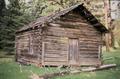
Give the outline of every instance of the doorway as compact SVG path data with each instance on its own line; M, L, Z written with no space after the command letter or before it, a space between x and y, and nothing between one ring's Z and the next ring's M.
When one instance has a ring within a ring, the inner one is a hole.
M77 65L78 63L78 56L79 58L78 49L78 39L69 39L69 64L72 65Z

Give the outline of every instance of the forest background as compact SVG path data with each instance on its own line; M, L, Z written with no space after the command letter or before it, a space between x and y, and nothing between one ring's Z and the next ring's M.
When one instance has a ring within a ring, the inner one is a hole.
M15 34L16 30L22 27L32 21L42 16L46 16L52 13L57 12L63 10L63 9L79 3L84 3L84 4L92 13L94 15L99 19L99 21L103 23L110 32L109 35L109 37L104 37L105 39L103 40L107 39L107 43L105 45L107 44L107 48L109 51L109 48L115 48L113 49L120 47L120 19L118 18L112 18L111 13L113 13L117 10L119 15L119 13L120 11L120 4L119 6L120 1L118 0L0 0L0 50L5 51L9 54L15 50ZM113 4L116 4L114 2L118 2L117 7L119 7L112 11L112 7L110 6ZM118 15L115 16L119 17L120 16ZM112 4L110 3L112 2ZM108 1L110 2L107 2Z

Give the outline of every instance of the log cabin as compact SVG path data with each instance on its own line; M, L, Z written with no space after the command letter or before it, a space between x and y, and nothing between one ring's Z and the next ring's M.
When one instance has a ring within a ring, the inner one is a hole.
M99 22L83 4L77 4L61 11L54 13L48 16L43 16L32 22L27 25L24 26L16 31L16 41L15 45L16 49L16 60L19 62L23 62L36 65L45 66L58 66L62 65L69 66L73 65L80 66L97 66L102 64L101 56L102 50L102 42L103 44L102 37L103 35L108 32L104 25Z

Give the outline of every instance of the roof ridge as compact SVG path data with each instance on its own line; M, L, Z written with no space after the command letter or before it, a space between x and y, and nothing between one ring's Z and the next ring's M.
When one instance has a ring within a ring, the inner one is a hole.
M57 18L68 13L74 9L78 7L81 7L79 8L80 12L80 15L84 18L89 22L92 24L90 25L92 25L98 30L102 32L102 31L106 32L108 30L103 26L105 25L101 24L91 12L87 10L88 9L84 7L83 4L84 3L80 4L77 4L73 6L69 7L58 12L56 12L47 16L45 16L38 18L34 21L28 24L28 27L26 24L26 26L21 28L21 29L16 32L20 32L23 31L33 28L33 30L36 26L39 27L42 25L42 24L51 22ZM93 25L96 24L99 23L99 25L95 26ZM91 17L93 20L93 18L96 20L91 21ZM87 16L90 15L92 16Z

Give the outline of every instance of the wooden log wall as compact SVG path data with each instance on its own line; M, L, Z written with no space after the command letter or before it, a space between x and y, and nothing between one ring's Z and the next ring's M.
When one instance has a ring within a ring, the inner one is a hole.
M17 57L18 61L23 62L29 63L27 62L31 63L29 64L34 63L36 65L41 65L41 61L43 61L41 59L42 55L41 57L42 53L42 40L41 33L41 29L37 29L29 31L28 31L21 33L17 34L16 39L16 52L18 56Z
M45 36L44 41L44 45L43 49L44 47L43 61L43 65L52 65L56 66L61 65L67 65L68 63L68 38L64 37L49 36Z
M101 37L101 33L98 31L82 17L75 13L74 13L71 12L67 14L58 19L53 22L49 23L49 24L45 30L41 30L41 28L28 31L17 34L16 39L16 50L18 57L19 60L28 62L36 64L49 65L67 65L71 64L69 62L69 39L77 39L78 41L78 60L77 62L81 65L98 65L102 62L100 60L101 48L101 44L102 42Z
M101 33L98 31L90 24L80 16L72 13L69 13L69 14L60 18L60 19L53 22L49 24L48 28L46 32L47 37L45 39L46 43L47 41L48 43L46 46L45 50L48 51L48 48L52 54L53 53L56 52L58 55L54 54L50 55L47 55L46 59L45 60L46 64L50 64L54 62L55 60L57 64L58 63L61 63L58 61L64 61L62 60L66 61L66 64L70 63L69 62L69 60L63 58L61 58L67 56L65 55L61 56L60 60L57 56L58 56L60 52L61 51L66 51L66 53L69 57L69 51L68 46L69 48L68 44L69 45L68 43L69 39L74 38L79 40L78 53L79 51L79 60L78 60L80 65L97 65L101 64L100 57L101 50L100 52L102 40L101 39ZM58 43L58 39L59 40L62 38L66 38L67 43L64 44L66 45L60 46L62 43ZM45 52L45 54L50 54L49 53L49 52ZM53 59L52 61L53 56L57 58L55 59ZM51 59L48 57L52 56ZM51 62L48 61L51 60Z
M31 31L32 41L33 55L34 55L38 56L36 58L36 60L39 65L43 64L41 63L42 61L42 30L40 29L36 29Z
M21 55L22 53L27 54L29 51L29 32L27 32L23 33L17 34L16 39L16 53L19 55ZM21 56L17 56L19 57Z

